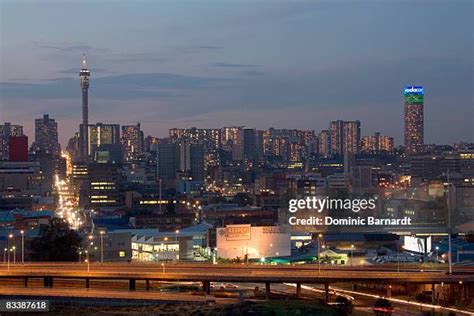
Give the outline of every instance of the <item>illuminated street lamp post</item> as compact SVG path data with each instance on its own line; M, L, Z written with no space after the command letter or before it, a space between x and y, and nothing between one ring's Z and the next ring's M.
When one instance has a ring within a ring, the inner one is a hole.
M451 234L451 213L450 184L450 172L448 169L447 174L447 186L448 184L447 193L447 199L448 219L448 270L449 274L452 274L452 255Z
M10 240L12 240L14 236L11 232L8 236L8 245L7 243L8 251L8 271L10 268L10 254L12 251L11 244ZM13 242L14 244L14 239Z
M12 251L11 247L8 251L8 268L7 266L8 270L9 272L10 270L10 252Z
M165 263L161 263L162 269L162 273L165 274Z
M78 262L81 263L82 259L81 261L82 257L82 251L78 251Z
M23 230L20 231L21 235L21 254L22 264L24 264L24 235L25 231Z
M177 245L177 254L175 259L178 260L179 252L179 248L178 235L180 231L179 230L175 230L175 238Z
M397 243L397 272L400 273L400 240L398 240Z
M353 266L353 254L354 246L352 243L351 248L351 266Z
M85 250L86 256L85 262L87 263L87 271L90 272L90 267L89 254L88 250Z
M318 250L318 272L319 274L321 270L321 266L320 249L320 244L322 236L321 232L319 235L318 233L318 244L317 242Z
M438 263L438 258L439 250L439 246L437 246L435 247L436 253L436 263Z
M6 264L6 258L8 249L6 248L4 248L3 263Z
M12 247L13 253L13 263L16 264L16 246L14 246Z
M100 230L100 240L101 256L101 263L105 262L104 261L104 254L103 243L103 239L105 232L104 230Z

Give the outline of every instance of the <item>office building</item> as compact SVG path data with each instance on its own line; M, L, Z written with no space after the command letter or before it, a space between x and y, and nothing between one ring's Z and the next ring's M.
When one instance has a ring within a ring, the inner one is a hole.
M409 154L415 154L420 152L424 143L424 89L420 86L410 86L405 88L404 93L404 141L406 152Z
M331 122L329 130L331 137L331 151L332 155L343 156L346 151L353 154L357 154L360 153L360 148L361 126L360 121L343 121L340 120Z
M9 156L9 144L8 146L10 136L23 136L23 126L17 125L13 125L8 122L6 122L2 125L0 125L0 160L8 160Z
M329 130L323 130L319 133L318 138L319 154L321 157L328 158L331 154L331 138Z
M122 126L122 138L121 138L123 154L123 162L129 163L137 160L139 156L143 151L144 137L143 132L140 128L140 122L135 125L126 125Z
M192 143L188 140L177 142L178 158L178 169L182 175L184 175L191 180L196 181L203 181L205 176L204 171L204 149L203 145Z
M124 205L124 196L121 190L123 181L120 168L116 164L108 163L98 163L94 164L89 164L87 172L87 197L88 199L85 205L93 208L106 207L119 207Z
M392 152L394 147L394 142L393 137L385 136L377 132L372 136L364 136L362 139L362 152L372 153L387 152Z
M58 126L55 120L50 118L48 114L45 114L43 117L35 120L35 140L31 147L31 152L37 152L41 151L55 156L60 154L60 145L58 141Z
M98 123L94 125L89 125L88 132L88 151L93 161L104 163L108 162L115 163L120 163L122 160L122 155L120 135L120 125L116 124L108 124Z
M235 127L224 127L220 129L221 135L221 139L222 149L229 152L233 150L233 144L236 143L237 139L238 139L239 131L242 127L233 126Z

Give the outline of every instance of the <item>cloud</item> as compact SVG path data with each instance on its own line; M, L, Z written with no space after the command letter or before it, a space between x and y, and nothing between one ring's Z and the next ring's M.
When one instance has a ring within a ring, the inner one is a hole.
M94 47L90 45L79 43L68 43L50 44L35 42L34 44L36 47L48 50L52 50L57 51L63 53L79 52L83 52L88 53L92 51L99 52L104 52L108 50L104 48L102 48Z
M239 74L243 76L247 76L251 77L256 76L258 77L266 75L265 74L264 72L253 70L246 70L239 73Z
M203 49L214 50L218 50L224 48L220 46L205 45L201 45L203 46L198 46L198 48Z
M205 89L212 88L222 87L235 79L221 78L212 78L163 73L151 73L149 74L125 74L108 76L97 78L91 78L90 93L96 97L115 99L145 99L166 97L165 98L181 96L185 95L187 90ZM51 79L45 79L38 83L10 82L0 82L0 93L3 98L22 98L26 97L55 99L60 98L75 98L78 94L78 79L66 78L53 78Z
M106 58L107 61L117 63L152 63L150 62L157 63L163 63L167 61L169 59L166 57L162 56L161 57L159 53L153 52L144 52L140 53L130 53L118 54L117 56L110 58Z
M212 66L218 67L229 68L255 68L260 67L259 65L247 64L228 63L226 63L218 62L220 63L216 63Z
M51 49L58 50L64 52L82 51L83 52L91 51L94 48L91 46L86 45L66 46L55 46L43 45L39 45L38 47L47 49Z

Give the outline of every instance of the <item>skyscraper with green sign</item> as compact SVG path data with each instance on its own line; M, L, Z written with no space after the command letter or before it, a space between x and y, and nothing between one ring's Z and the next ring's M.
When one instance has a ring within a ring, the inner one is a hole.
M409 86L404 88L404 142L407 154L416 154L420 152L424 143L424 89L420 86Z

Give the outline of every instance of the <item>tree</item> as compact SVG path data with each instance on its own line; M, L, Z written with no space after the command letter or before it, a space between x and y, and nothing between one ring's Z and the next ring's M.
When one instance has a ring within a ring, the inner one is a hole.
M81 244L82 239L76 231L70 229L69 225L64 219L56 218L52 218L49 223L49 225L42 229L40 236L34 239L29 243L29 247L32 252L31 257L32 261L73 261L77 260L77 252Z
M375 302L374 309L374 314L378 316L387 316L392 314L393 312L393 307L390 301L386 299L380 298Z

